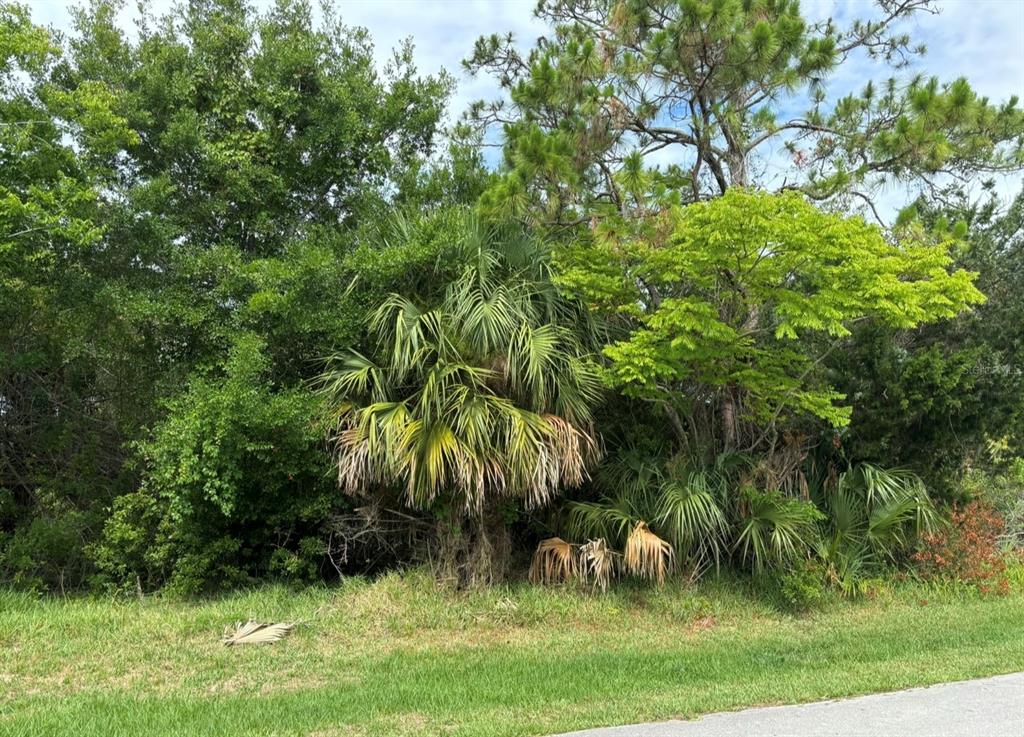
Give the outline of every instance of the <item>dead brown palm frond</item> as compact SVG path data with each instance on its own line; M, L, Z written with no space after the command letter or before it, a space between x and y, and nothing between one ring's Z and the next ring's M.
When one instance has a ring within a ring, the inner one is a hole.
M542 540L535 551L529 573L529 579L531 583L543 585L562 583L569 581L577 575L578 564L573 546L559 537Z
M355 427L346 427L339 432L335 445L335 451L338 458L337 468L338 472L338 486L345 491L353 494L365 487L367 481L371 476L371 467L370 446L369 442L360 437L359 429Z
M606 592L615 569L616 559L616 553L611 550L603 538L597 538L589 541L580 548L580 565L581 575L584 581L591 584L593 588Z
M597 443L588 428L576 425L558 416L550 414L543 416L553 431L552 451L558 460L559 472L562 484L572 487L578 486L589 478L587 470L600 456Z
M278 641L285 637L296 625L283 623L271 624L263 624L251 620L243 624L239 621L233 628L227 627L222 638L224 646L231 646L247 644L266 644Z
M645 522L639 521L633 528L627 539L623 560L626 570L635 575L652 580L656 580L659 585L663 584L666 576L672 570L674 563L674 551L671 545L651 531Z

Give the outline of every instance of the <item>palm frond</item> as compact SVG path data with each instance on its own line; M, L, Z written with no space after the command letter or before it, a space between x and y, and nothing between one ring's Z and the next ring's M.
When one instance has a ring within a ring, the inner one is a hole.
M652 532L644 521L638 521L630 532L625 548L623 558L624 568L632 574L642 578L656 581L659 586L663 584L667 575L674 568L675 556L672 545Z
M833 529L856 542L863 538L883 557L893 558L909 547L915 537L930 529L936 518L936 511L922 480L914 473L900 469L885 469L863 462L840 475L834 488L825 492L825 508L828 513L828 524Z
M617 555L607 544L603 538L591 539L585 544L581 546L579 558L581 575L584 582L591 584L592 588L606 592L615 571Z
M339 405L350 399L362 398L374 401L383 401L386 397L386 386L385 371L371 359L353 350L333 357L328 362L329 368L315 380L317 390L326 401Z
M480 356L490 355L500 347L506 346L523 317L507 287L500 284L485 293L480 286L467 280L456 284L445 303L461 338Z
M571 533L578 538L597 537L612 541L618 545L624 545L630 531L640 519L626 498L613 499L606 497L598 502L586 502L574 501L568 503L568 527Z
M495 227L468 213L454 247L465 263L462 274L448 285L438 303L421 305L419 296L387 295L370 317L369 327L379 340L376 359L356 354L334 360L324 379L336 430L333 438L340 486L352 494L379 487L404 488L408 504L426 506L442 495L458 498L466 512L479 513L485 496L516 496L530 507L542 506L567 487L582 485L599 455L599 445L590 420L590 410L599 397L600 383L596 367L583 351L576 336L546 315L537 303L540 293L567 303L538 278L535 259L546 260L541 243L503 243L504 238L519 238L517 229ZM419 237L410 223L396 220L387 235L398 239Z
M692 552L710 555L717 563L725 532L726 522L724 513L719 501L721 495L713 490L707 474L700 472L688 472L678 479L673 479L663 484L660 490L661 499L656 520L659 526L664 528L679 554L684 556Z
M547 585L565 583L576 577L578 572L578 562L572 545L560 538L555 537L542 540L538 545L535 551L529 572L529 580L536 585Z
M251 644L269 644L281 640L295 628L293 624L282 623L274 624L265 624L250 620L244 624L240 622L236 623L234 627L225 629L222 641L225 646L233 646Z
M619 450L612 456L605 459L596 468L594 474L595 485L607 495L616 495L635 500L646 497L653 499L655 490L659 488L664 478L663 466L664 462L660 456L630 447ZM647 506L644 502L639 506Z
M739 531L733 547L740 551L742 558L750 562L756 570L761 570L771 563L782 563L793 560L801 553L806 551L816 542L817 534L816 525L824 516L812 503L785 497L779 492L764 492L748 489L745 493L746 512L741 517Z
M831 539L819 541L818 556L825 564L827 577L840 589L844 596L853 597L862 592L864 579L868 571L876 562L875 557L869 545L864 542L852 542L835 534Z
M454 351L445 327L446 315L440 310L423 310L411 300L401 295L390 294L370 317L370 328L378 337L389 358L389 368L400 379L404 379L418 366L428 361L431 356L438 357L450 355Z
M897 551L907 546L907 525L915 518L917 505L915 499L908 497L897 497L878 503L871 509L868 519L866 537L874 549L890 557L895 555Z

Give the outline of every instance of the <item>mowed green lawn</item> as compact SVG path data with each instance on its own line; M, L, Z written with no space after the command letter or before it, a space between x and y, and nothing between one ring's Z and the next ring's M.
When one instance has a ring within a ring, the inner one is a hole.
M603 596L522 587L463 595L438 593L425 575L415 573L369 582L354 580L336 588L299 591L268 587L199 603L155 597L144 600L45 599L0 591L0 735L34 736L289 735L538 735L592 726L681 717L757 704L797 702L1024 670L1024 594L986 598L910 584L882 588L874 597L855 602L835 602L819 613L798 617L777 612L735 583L710 583L689 591L622 588ZM227 648L218 642L225 624L248 618L300 622L292 637L270 646Z

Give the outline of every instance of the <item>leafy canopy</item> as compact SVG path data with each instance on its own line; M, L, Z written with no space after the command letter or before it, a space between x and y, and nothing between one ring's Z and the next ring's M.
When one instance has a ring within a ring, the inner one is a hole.
M669 401L676 391L700 403L718 388L732 386L744 389L749 417L763 423L785 411L810 414L839 427L848 421L850 409L837 404L842 398L816 374L820 337L839 340L849 335L851 323L870 318L901 329L953 315L982 300L968 271L950 271L949 242L930 242L920 234L895 244L861 219L825 214L794 192L782 195L732 190L719 199L664 211L658 218L663 240L600 237L567 250L562 259L561 283L598 309L629 318L636 328L626 337L606 347L611 382L636 396Z
M417 73L406 43L380 68L366 30L343 25L332 11L318 16L306 0L281 0L261 9L243 0L202 0L177 4L171 13L144 6L134 33L119 26L120 1L93 0L74 13L76 27L64 37L33 25L28 8L0 1L0 446L0 573L49 586L80 584L93 571L82 549L99 538L116 497L117 518L93 555L118 583L161 585L172 575L185 589L265 574L281 557L301 556L302 578L324 560L324 525L346 503L325 479L331 456L309 421L317 397L307 383L324 355L362 340L360 317L381 292L394 290L415 260L390 264L372 286L354 278L371 259L353 257L361 237L395 201L429 205L471 195L483 178L477 157L434 157L451 78ZM289 446L272 458L257 458L269 437ZM181 499L189 522L174 526ZM131 551L151 550L161 565Z
M859 325L848 348L826 361L833 382L856 400L852 420L844 444L849 457L883 459L920 470L931 489L940 489L948 495L957 489L962 471L1000 464L1007 459L994 457L989 447L1004 446L1011 457L1024 446L1024 343L1020 326L1024 320L1024 292L1019 285L1024 269L1024 197L1019 196L1004 213L991 203L980 209L962 201L956 209L921 208L928 219L963 219L970 223L969 236L956 255L958 266L978 273L976 285L988 297L985 303L955 319L902 332L883 325Z
M122 326L112 319L117 306L102 289L107 257L103 245L106 229L101 190L110 173L101 154L139 139L115 109L116 93L98 80L66 91L52 81L61 63L61 47L52 32L33 24L27 7L4 2L0 4L0 449L0 570L26 586L79 586L89 570L79 541L100 524L104 504L128 486L119 464L123 424L133 400L121 390Z

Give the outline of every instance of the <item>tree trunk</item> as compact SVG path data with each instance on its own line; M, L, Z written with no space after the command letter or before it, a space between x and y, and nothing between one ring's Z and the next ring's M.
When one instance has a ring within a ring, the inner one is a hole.
M466 586L472 588L482 588L503 582L507 578L511 554L511 542L510 535L499 504L486 504L481 517L472 518L473 531L470 541Z
M736 409L734 393L734 389L731 385L724 388L723 393L720 414L723 437L723 445L725 449L731 449L735 447L737 438L736 417Z
M686 446L688 441L687 434L677 410L668 401L662 402L662 407L666 415L673 430L680 447Z
M435 571L440 583L458 589L486 587L504 581L507 577L511 556L511 539L502 511L500 500L485 502L480 513L459 514L455 517L439 521L436 529L437 541L437 555Z
M739 441L739 429L737 413L737 399L740 389L730 383L723 390L720 414L724 448L729 449L735 448ZM749 311L741 326L741 334L750 334L757 330L761 314L760 305L754 304L749 306Z

